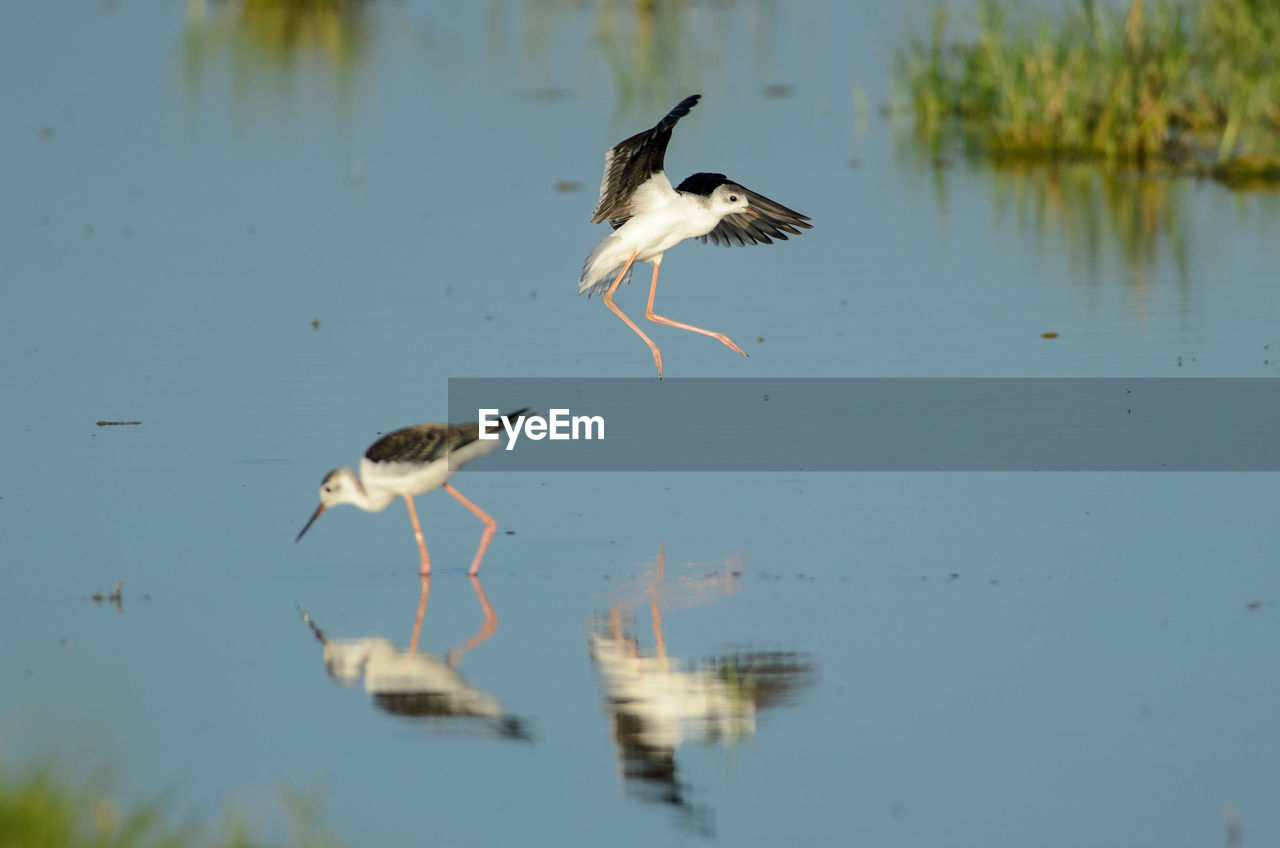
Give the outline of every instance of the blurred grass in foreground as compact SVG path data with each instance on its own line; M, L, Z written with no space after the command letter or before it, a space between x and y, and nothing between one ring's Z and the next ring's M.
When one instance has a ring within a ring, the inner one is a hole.
M311 795L303 795L291 790L281 790L279 801L292 823L289 839L283 843L252 835L247 825L235 815L227 816L216 835L211 837L203 826L190 822L174 827L161 802L153 801L127 811L97 789L70 786L46 767L16 777L0 766L0 848L253 848L270 844L320 848L337 844L317 826L320 803Z
M1102 159L1111 163L1207 174L1234 187L1280 183L1280 0L1130 0L1127 12L1084 0L1060 19L1031 21L1026 10L1004 0L989 0L980 6L972 41L956 40L945 8L937 12L930 40L911 42L897 57L897 79L906 88L920 130L931 137L959 128L966 141L995 156L1024 159Z

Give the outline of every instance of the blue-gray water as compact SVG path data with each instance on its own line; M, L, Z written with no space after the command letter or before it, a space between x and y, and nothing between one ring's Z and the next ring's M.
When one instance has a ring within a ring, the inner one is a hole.
M282 21L229 4L9 4L1 9L0 320L0 561L0 757L6 770L53 758L73 775L105 772L120 801L162 797L168 808L216 820L231 806L267 834L284 831L280 786L316 794L324 823L347 845L669 844L1224 845L1230 809L1250 846L1280 842L1277 522L1275 474L975 473L461 473L453 482L500 523L480 576L498 631L463 655L458 669L526 727L528 739L508 739L476 719L407 719L331 679L298 604L331 639L381 637L407 648L419 600L416 550L402 505L374 515L336 508L294 545L326 469L354 462L379 432L446 416L448 377L651 377L646 347L597 301L575 295L581 261L603 232L589 225L605 149L697 90L705 99L677 129L666 160L673 177L714 169L813 217L816 229L781 245L743 249L684 244L667 254L657 303L664 314L729 333L749 360L704 337L655 327L670 377L1275 377L1280 356L1280 196L1232 193L1212 183L1073 168L1004 170L920 149L906 124L882 119L895 43L930 20L929 4L861 8L834 2L659 5L651 18L621 6L530 3L361 5L352 20ZM737 722L684 721L678 743L627 753L600 656L602 633L646 661L664 652L668 686L713 660ZM442 492L417 502L437 569L418 647L439 656L479 633L485 616L466 572L480 523ZM648 268L618 303L641 316ZM122 613L89 597L124 580ZM777 681L752 656L793 664Z

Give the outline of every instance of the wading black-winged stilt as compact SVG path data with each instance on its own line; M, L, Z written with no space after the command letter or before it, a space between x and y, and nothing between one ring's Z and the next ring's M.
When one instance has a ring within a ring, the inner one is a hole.
M718 173L694 173L673 189L664 172L664 158L674 125L696 105L702 95L685 97L660 123L619 143L607 150L599 200L590 223L608 222L615 232L601 240L586 258L578 292L602 293L605 304L648 344L661 378L662 360L658 346L628 318L612 300L618 286L629 281L634 262L652 262L653 275L645 316L651 321L711 336L745 357L746 353L726 335L667 318L652 311L659 271L664 252L690 237L725 245L771 244L773 238L786 240L789 234L800 235L800 228L813 228L806 216L750 190Z
M467 462L494 449L502 440L479 439L479 423L462 424L424 423L397 430L385 435L370 446L361 460L359 475L350 467L335 468L323 478L320 489L320 504L294 540L299 541L319 516L331 506L348 503L370 512L381 511L397 496L405 498L420 556L420 575L430 575L430 560L416 513L413 497L442 487L484 523L485 527L479 546L468 573L476 575L496 528L496 521L448 483L450 476ZM522 409L503 416L514 422L529 410Z

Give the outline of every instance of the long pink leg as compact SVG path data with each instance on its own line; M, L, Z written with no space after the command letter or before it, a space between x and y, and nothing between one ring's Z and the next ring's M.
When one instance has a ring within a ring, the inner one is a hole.
M421 530L413 501L411 496L405 495L405 499L412 524L415 537L420 553L420 576L425 577L429 575L431 570L431 565L423 534Z
M421 586L420 599L413 628L409 650L410 654L417 653L417 648L422 625L429 598L431 586L431 577L423 575L421 579Z
M702 334L716 339L740 354L747 356L744 351L725 334L701 328L688 324L676 321L654 313L653 306L661 260L657 260L654 264L652 281L646 311L646 318L650 321Z
M485 594L478 577L472 575L471 580L475 592L480 602L484 616L484 622L479 632L466 642L452 649L447 656L450 666L456 666L464 654L490 638L497 631L498 618Z
M611 637L616 640L621 641L624 635L622 624L622 610L620 604L611 607L609 613L609 628Z
M479 547L468 572L472 576L476 575L492 538L496 530L496 521L464 496L450 484L446 482L442 487L454 497L485 524L485 529Z
M603 297L605 305L626 323L635 333L641 337L650 348L656 365L659 379L662 375L662 359L658 346L613 302L613 293L617 289L628 270L634 262L637 251L633 251L630 257L615 280L606 291ZM655 267L655 281L656 279L656 265Z
M655 634L657 657L665 659L665 643L663 633L663 624L658 604L658 598L660 591L660 586L663 581L665 572L665 545L664 540L660 540L660 547L657 561L655 578L651 588L651 617L652 627Z

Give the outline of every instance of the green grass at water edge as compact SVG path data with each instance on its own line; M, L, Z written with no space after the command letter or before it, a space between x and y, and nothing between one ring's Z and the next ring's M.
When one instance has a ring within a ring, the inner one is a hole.
M1095 159L1147 168L1166 168L1210 175L1235 186L1280 180L1280 2L1272 0L1131 1L1126 12L1085 0L1059 20L1030 21L1019 8L994 0L980 6L971 39L958 39L946 10L937 11L930 39L912 42L898 54L897 80L905 89L920 130L931 137L958 129L964 139L988 154L1012 158Z
M238 816L228 815L211 836L206 828L190 821L175 827L159 802L148 802L127 811L99 789L75 787L58 778L48 767L15 776L0 766L0 848L257 848L271 844L253 835ZM331 838L322 833L318 825L319 804L313 797L282 789L279 799L291 818L292 832L285 845L314 848L337 845Z

